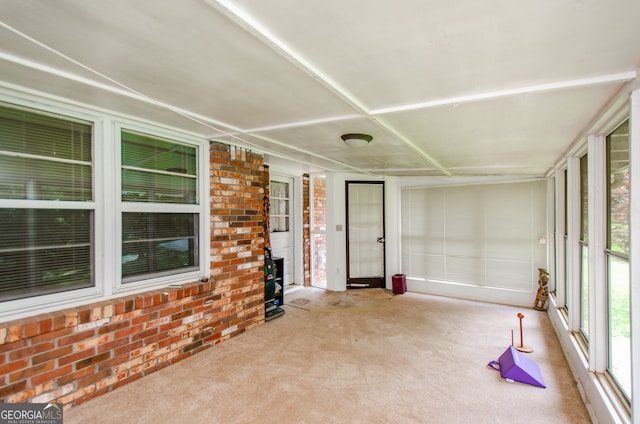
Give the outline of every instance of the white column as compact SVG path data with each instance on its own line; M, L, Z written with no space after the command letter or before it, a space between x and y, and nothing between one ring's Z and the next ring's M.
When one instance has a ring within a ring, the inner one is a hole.
M588 205L588 217L589 225L588 234L589 258L588 262L589 274L588 282L589 292L588 300L589 320L588 324L589 332L589 370L597 372L605 372L607 365L607 302L603 300L607 298L606 270L604 250L606 246L606 229L605 225L607 220L606 205L606 183L607 179L606 166L606 144L603 136L592 136L588 137L588 189L589 194Z

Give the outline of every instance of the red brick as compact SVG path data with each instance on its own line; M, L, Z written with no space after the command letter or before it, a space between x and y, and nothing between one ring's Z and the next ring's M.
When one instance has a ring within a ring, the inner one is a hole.
M143 325L135 325L125 329L119 330L114 333L114 340L131 336L131 335L141 331L143 327L141 326Z
M94 365L110 358L111 354L110 352L104 352L104 353L87 358L76 362L75 366L76 370L80 370L80 369Z
M143 340L149 337L153 336L158 333L158 328L156 327L157 328L152 328L135 334L131 336L131 341L142 340Z
M92 367L85 367L85 368L61 377L56 381L58 387L66 385L66 384L74 382L86 376L93 374L94 370Z
M25 323L24 328L23 330L25 339L26 338L30 338L35 336L39 334L39 322L35 320L31 320L26 322Z
M9 343L6 343L2 345L0 345L0 354L2 354L6 352L10 352L16 349L18 349L27 346L27 340L23 339L21 339L21 340Z
M67 310L69 311L65 311L65 327L69 328L77 326L79 322L78 315L79 315L77 310Z
M58 358L66 355L70 355L73 351L73 346L67 346L65 347L48 351L39 355L35 355L32 359L32 364L36 365L37 364L53 359L57 359Z
M77 352L70 355L59 358L58 361L59 366L62 366L82 360L95 355L95 348L91 348L84 351Z
M32 346L14 350L9 353L9 358L11 361L31 356L39 352L44 351L51 350L54 346L54 341L49 341Z
M53 329L53 321L51 317L50 316L46 316L46 317L40 319L39 324L39 333L41 334L45 334L51 332Z
M179 306L174 306L164 309L160 311L159 316L162 317L170 315L172 315L181 311L182 310L182 306L181 306L177 305Z
M58 346L62 346L71 345L80 341L94 337L96 332L95 329L93 329L79 333L76 333L68 336L59 338L57 342Z
M101 370L113 367L121 364L125 362L129 359L129 357L128 353L124 353L120 355L112 357L112 358L104 361L97 364L97 370Z
M148 314L144 314L137 317L132 318L131 320L131 324L134 325L145 323L151 319Z
M27 368L29 365L29 360L27 359L21 359L21 360L10 362L6 364L2 365L0 365L0 375L10 374L10 373L23 369Z
M131 321L129 320L124 320L122 321L118 321L110 323L99 328L98 329L98 334L100 335L116 331L125 328L129 327L131 325Z
M121 301L117 301L113 306L113 315L115 316L120 315L124 313L125 305L125 303Z
M22 391L26 389L26 384L27 384L26 380L11 385L3 386L5 387L0 387L0 399L3 399L9 395L11 395Z
M23 329L23 325L22 321L14 321L12 324L11 322L8 328L8 342L12 342L17 341L22 339Z
M111 369L105 369L105 370L95 373L81 379L77 383L78 387L84 387L95 383L105 378L109 377L112 373Z
M48 333L39 335L31 339L31 343L39 343L45 341L57 339L67 335L72 334L72 328L61 328L63 329L53 331Z
M97 347L96 345L97 353L102 353L108 351L113 350L119 347L129 344L129 340L125 338L121 338L116 340L101 344L100 343Z
M48 362L42 363L14 373L10 374L9 381L13 383L50 370L55 367L55 361L50 361Z
M142 340L138 340L133 343L117 348L113 350L113 355L118 356L124 353L128 354L129 352L142 346L143 346L143 344Z
M85 310L80 310L77 315L78 324L83 324L87 323L91 321L91 310L89 309L83 309Z
M158 348L161 348L179 341L180 339L181 341L181 336L177 335L166 339L164 339L158 342Z
M56 331L65 328L66 320L66 315L65 315L61 312L58 313L52 317L53 325L53 330Z
M63 367L56 368L52 370L33 377L31 379L31 385L34 386L42 384L48 381L53 381L58 378L67 374L71 373L73 370L72 365L67 365Z

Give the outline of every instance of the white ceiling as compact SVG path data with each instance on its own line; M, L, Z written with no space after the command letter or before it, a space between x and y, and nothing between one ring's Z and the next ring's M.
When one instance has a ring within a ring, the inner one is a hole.
M626 85L635 80L640 62L640 0L540 0L534 1L478 0L330 0L302 2L298 0L0 0L0 84L9 87L19 86L168 125L266 153L269 161L298 160L306 171L353 171L384 175L543 176L591 124L598 112ZM340 134L361 132L373 135L373 141L363 149L344 146Z

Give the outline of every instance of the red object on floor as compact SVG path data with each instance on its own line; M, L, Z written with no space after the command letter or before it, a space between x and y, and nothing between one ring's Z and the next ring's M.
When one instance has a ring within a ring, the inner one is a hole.
M402 294L406 292L406 278L405 274L394 274L392 277L393 294Z

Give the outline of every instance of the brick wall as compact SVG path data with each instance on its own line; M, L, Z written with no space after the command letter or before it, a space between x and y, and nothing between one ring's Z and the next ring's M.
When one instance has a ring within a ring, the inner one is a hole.
M263 247L264 243L264 172L262 157L245 150L212 142L210 150L211 174L211 281L186 284L181 288L167 288L0 324L0 402L61 402L68 408L86 401L179 361L264 322Z

